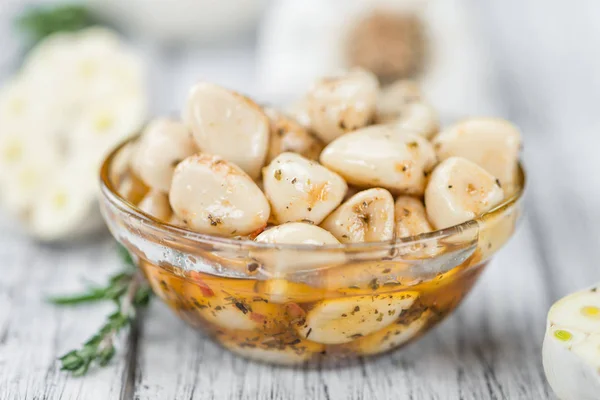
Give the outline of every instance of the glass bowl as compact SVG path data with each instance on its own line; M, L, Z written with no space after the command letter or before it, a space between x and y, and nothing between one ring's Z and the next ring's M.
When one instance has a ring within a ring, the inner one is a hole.
M452 312L468 293L493 255L512 235L522 213L525 176L520 165L516 187L504 202L480 217L446 229L389 242L318 246L310 245L276 245L204 235L162 222L141 211L117 191L117 166L120 154L127 147L124 143L108 156L101 169L102 211L109 228L116 239L128 249L147 278L153 290L175 313L192 326L206 333L232 352L258 361L289 365L324 359L337 361L378 354L397 348L420 336Z

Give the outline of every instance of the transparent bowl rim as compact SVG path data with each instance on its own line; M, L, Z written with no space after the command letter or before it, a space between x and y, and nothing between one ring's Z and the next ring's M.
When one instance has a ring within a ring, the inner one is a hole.
M311 244L284 244L262 243L249 240L241 240L200 233L169 224L154 217L142 211L134 204L130 202L119 194L110 178L110 168L117 154L127 145L136 140L137 135L124 141L114 148L103 161L100 172L100 183L102 196L122 212L134 217L167 235L173 235L205 245L217 245L225 247L243 248L250 250L286 250L318 252L334 251L365 252L404 246L408 246L435 239L442 239L459 234L469 229L477 228L481 222L499 215L517 203L524 195L527 181L525 172L521 162L518 163L518 169L520 184L515 192L498 205L474 219L443 229L417 235L395 239L388 241L344 244L317 245Z

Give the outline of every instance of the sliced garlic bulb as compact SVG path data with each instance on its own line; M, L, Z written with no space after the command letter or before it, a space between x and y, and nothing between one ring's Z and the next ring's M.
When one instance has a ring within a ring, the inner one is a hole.
M553 390L561 400L590 400L597 399L600 392L600 376L598 372L600 368L600 285L596 287L569 295L555 303L548 313L547 326L543 347L543 363L546 376Z
M183 119L191 131L198 147L204 152L221 156L226 160L235 163L254 179L258 178L265 161L268 149L269 133L269 120L260 107L251 100L235 92L223 88L213 84L201 82L195 85L191 90L183 112Z
M409 309L418 296L417 292L403 292L399 293L384 294L373 296L359 296L325 300L318 303L307 313L305 324L298 329L300 334L305 338L318 343L329 344L338 344L347 343L375 332L386 327L399 317L402 311Z
M402 316L392 324L382 330L361 338L351 343L352 349L363 355L373 355L383 353L398 347L406 343L416 337L425 327L427 323L431 318L433 313L428 310L418 310L416 315L406 318L403 317L404 314L410 314L414 312L410 309L403 312Z
M282 153L263 169L263 181L265 193L271 204L273 216L278 223L303 221L316 224L320 224L326 216L340 204L347 190L346 182L337 174L322 166L318 162L309 160L297 154L291 153Z
M383 88L379 94L377 103L376 118L378 123L384 123L391 122L398 119L408 104L420 101L422 97L421 89L417 82L410 80L399 80Z
M433 171L425 193L425 203L429 220L437 229L441 229L459 224L472 219L489 210L502 201L504 197L503 191L495 177L476 164L466 159L458 157L451 157L439 164Z
M170 188L174 170L178 163L189 156L198 152L194 142L190 137L190 133L185 125L178 121L161 118L151 122L145 130L137 143L136 150L133 156L133 167L135 172L149 187L164 192L168 192Z
M148 214L161 221L170 221L172 213L169 203L168 195L159 191L150 191L140 202L138 206L139 209Z
M348 183L360 186L381 186L395 193L414 194L419 195L423 193L425 186L425 175L432 169L436 162L435 153L430 143L421 136L383 125L375 125L341 136L326 147L321 154L320 160L323 165L343 176Z
M374 188L359 192L342 204L324 220L321 226L333 234L343 243L378 242L391 240L394 235L394 201L392 196L386 189Z
M306 100L306 105L312 128L323 142L328 143L343 134L366 126L372 119L375 111L378 91L378 82L376 77L370 72L359 68L355 68L343 75L324 78L317 81L307 95Z
M270 211L269 203L258 187L247 174L234 164L227 162L223 158L206 154L199 154L187 158L178 165L174 173L169 196L171 206L175 214L187 225L198 232L226 236L245 235L265 226L269 217Z
M273 109L264 109L270 120L270 132L269 149L267 157L267 162L271 161L280 154L286 152L293 152L309 159L318 160L319 155L324 145L315 137L311 134L301 125L297 122Z
M440 161L456 156L465 158L477 164L499 179L501 185L507 187L513 183L516 176L518 156L521 144L521 134L517 127L507 121L497 118L471 118L460 122L440 132L433 140L434 147Z
M417 198L409 196L400 196L396 199L395 206L395 234L396 238L400 238L418 235L424 233L433 231L433 229L427 218L425 207L422 202L422 201Z

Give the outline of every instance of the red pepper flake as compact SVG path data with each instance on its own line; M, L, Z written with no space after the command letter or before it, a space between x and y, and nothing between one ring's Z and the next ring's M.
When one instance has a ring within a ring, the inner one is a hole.
M296 303L286 303L285 305L286 313L291 322L295 324L301 324L305 322L306 312Z
M201 292L204 297L210 297L214 296L214 292L203 280L200 273L196 271L190 271L189 273L190 277L194 282L200 288Z
M254 312L251 312L250 315L250 319L255 322L261 324L267 323L266 322L266 316L262 314Z

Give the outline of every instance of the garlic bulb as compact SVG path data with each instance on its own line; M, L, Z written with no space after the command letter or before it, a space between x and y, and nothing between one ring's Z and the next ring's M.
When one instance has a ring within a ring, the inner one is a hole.
M595 287L566 296L554 304L549 311L547 319L547 327L543 347L543 365L548 380L557 397L562 400L590 400L597 399L600 392L600 283Z
M268 10L261 26L258 47L258 77L263 97L283 101L297 98L315 78L334 74L340 70L356 66L372 69L385 82L403 78L417 79L424 88L424 94L444 116L490 113L494 108L491 99L487 67L486 46L478 42L466 7L458 0L435 1L431 0L349 0L341 2L322 0L279 0Z
M60 33L52 35L32 49L19 72L0 91L0 206L20 220L31 235L43 240L61 240L78 235L83 231L97 230L102 224L97 205L97 174L102 160L115 145L136 132L146 119L147 102L142 61L126 47L112 31L100 28L91 28L75 33Z

